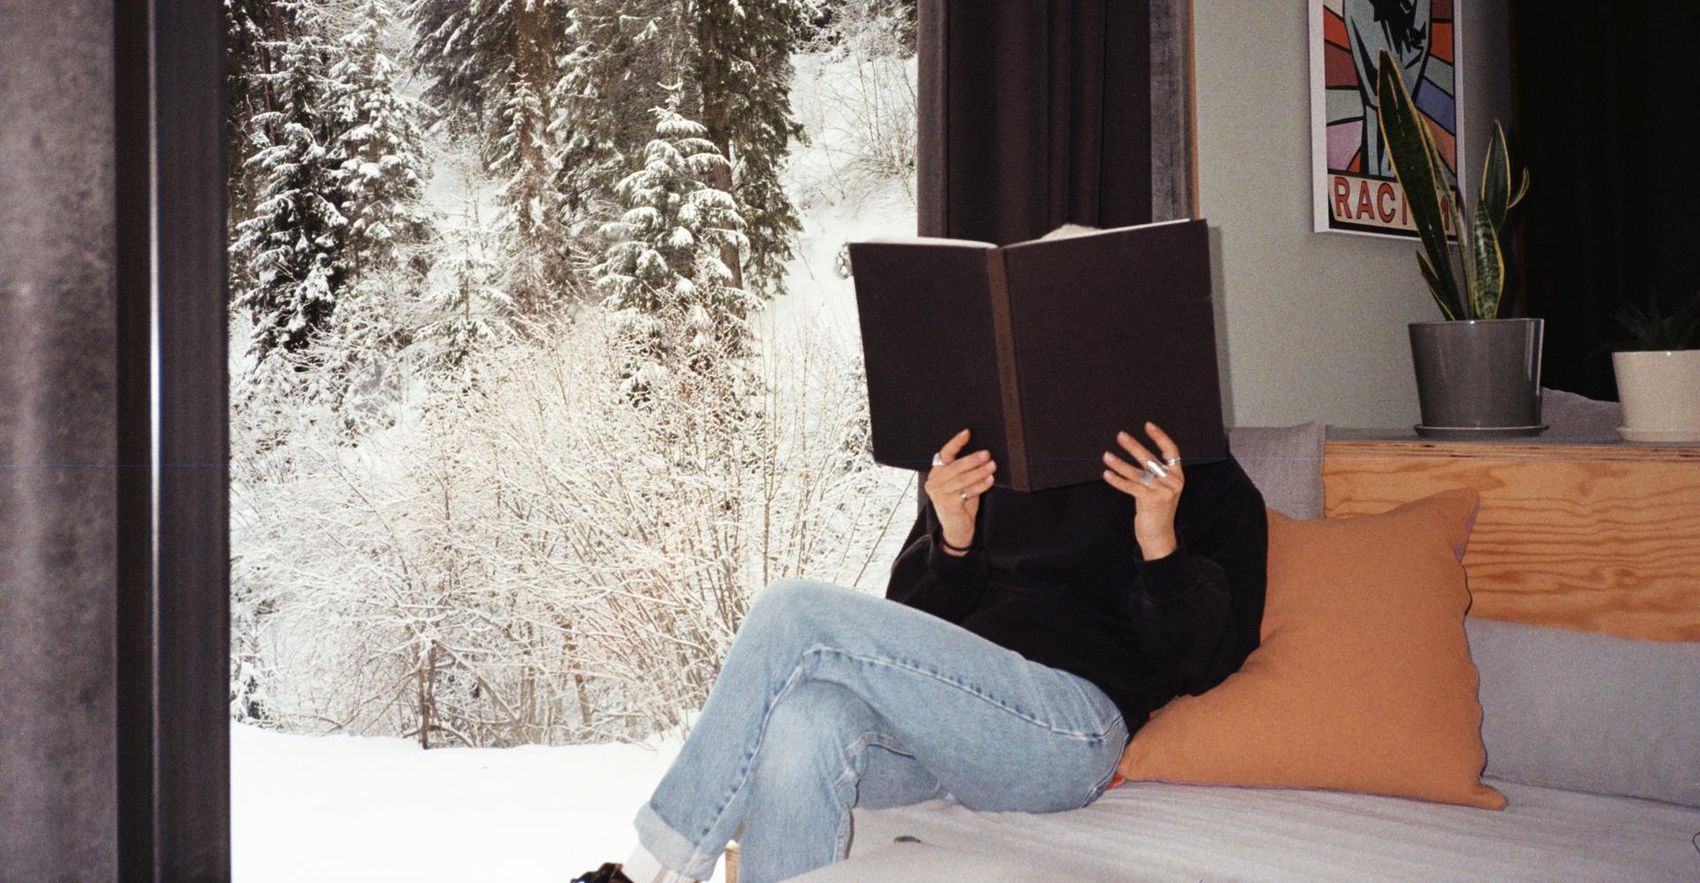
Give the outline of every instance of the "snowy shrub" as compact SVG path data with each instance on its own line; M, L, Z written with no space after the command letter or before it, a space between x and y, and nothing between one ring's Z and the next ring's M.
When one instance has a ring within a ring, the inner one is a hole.
M774 579L800 575L877 588L913 511L910 475L874 466L867 452L865 402L852 350L806 328L789 333L740 373L674 371L654 378L649 407L634 408L622 390L621 368L631 346L606 310L587 310L546 338L489 354L475 395L444 396L426 406L417 426L396 427L353 448L297 437L244 473L233 497L238 546L247 550L233 571L243 608L264 626L235 646L244 682L233 693L263 697L267 720L286 729L406 734L430 745L635 740L675 725L703 702L753 593Z

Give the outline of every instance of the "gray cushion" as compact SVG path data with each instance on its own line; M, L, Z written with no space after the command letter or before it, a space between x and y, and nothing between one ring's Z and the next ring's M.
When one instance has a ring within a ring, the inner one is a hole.
M1617 428L1623 424L1619 402L1594 400L1571 392L1543 388L1542 421L1551 427L1542 435L1548 438L1597 439L1608 441L1617 440Z
M1469 618L1466 625L1473 660L1479 671L1487 775L1524 783L1606 794L1648 798L1700 808L1700 643L1641 641L1575 631Z
M1321 472L1325 429L1320 423L1308 422L1288 427L1234 427L1229 434L1230 449L1264 497L1267 506L1293 518L1302 519L1321 518L1325 512Z

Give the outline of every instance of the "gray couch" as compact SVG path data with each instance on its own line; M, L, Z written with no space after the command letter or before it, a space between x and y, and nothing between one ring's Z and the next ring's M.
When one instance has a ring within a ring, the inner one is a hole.
M854 810L855 831L849 860L798 878L809 883L863 883L867 881L1214 880L1540 880L1571 879L1700 880L1700 699L1700 644L1661 644L1508 623L1469 620L1466 628L1480 680L1487 781L1507 795L1510 807L1498 812L1385 797L1316 791L1126 783L1085 809L1056 814L976 813L944 799L886 810ZM1281 429L1235 430L1231 445L1272 507L1301 518L1322 515L1322 428L1308 424ZM1571 414L1604 425L1616 416L1584 401L1561 403Z

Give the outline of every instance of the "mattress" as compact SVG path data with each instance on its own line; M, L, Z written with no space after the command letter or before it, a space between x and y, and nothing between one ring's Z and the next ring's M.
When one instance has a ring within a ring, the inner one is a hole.
M1024 881L1213 880L1700 880L1700 810L1645 800L1587 794L1487 779L1510 799L1508 808L1498 812L1391 798L1331 792L1128 783L1110 791L1088 808L1059 814L975 813L944 799L898 808L854 811L854 833L849 860L795 879L809 883L865 883L879 879L927 883Z

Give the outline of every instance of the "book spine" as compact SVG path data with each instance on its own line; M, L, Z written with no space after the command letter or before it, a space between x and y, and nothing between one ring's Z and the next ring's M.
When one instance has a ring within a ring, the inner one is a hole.
M1010 463L1000 464L1000 470L1007 467L1012 489L1025 491L1031 488L1022 417L1019 381L1004 252L1000 247L988 250L988 276L1004 424L1004 434Z

